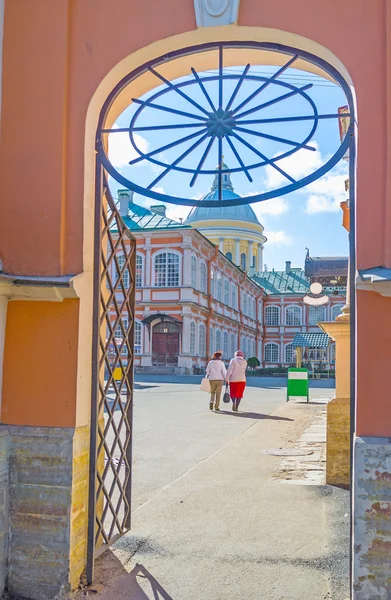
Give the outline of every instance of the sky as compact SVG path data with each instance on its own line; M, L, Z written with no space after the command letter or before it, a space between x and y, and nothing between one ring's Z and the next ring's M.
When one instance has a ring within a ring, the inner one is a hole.
M268 240L264 250L264 261L269 270L285 268L285 261L290 260L293 267L302 267L307 247L312 256L335 256L348 254L348 234L342 227L342 213L339 203L346 199L345 184L348 171L348 161L342 161L323 177L293 193L251 205L264 228L264 233ZM151 102L191 115L179 115L147 106L143 107L134 123L135 128L177 124L180 128L160 130L142 130L134 134L135 145L145 154L159 150L150 157L167 165L171 164L191 146L201 140L202 136L197 136L171 148L158 150L186 136L194 135L202 130L192 126L203 122L191 116L205 116L200 110L172 89ZM313 137L308 143L314 150L303 148L275 163L293 178L297 180L317 170L335 153L340 143L337 119L321 120ZM144 188L166 172L164 167L145 160L129 163L140 156L130 142L128 132L114 132L109 135L109 158L119 173ZM336 114L339 107L347 104L343 91L331 82L311 74L288 68L279 79L283 84L304 86L312 82L313 86L306 92L315 104L320 114ZM192 174L171 170L152 186L155 191L169 195L199 199L210 190L214 178L212 174L200 175L190 188ZM249 170L254 181L250 183L243 172L231 174L231 179L236 193L242 196L249 196L279 188L287 184L287 179L278 171L268 165ZM242 119L264 119L312 114L311 106L299 93L248 115ZM246 129L298 142L304 141L311 129L313 121L241 125ZM291 150L294 146L247 133L240 133L243 139L268 157L274 157ZM276 67L254 66L247 73L255 79L244 82L232 105L233 110L263 83L255 77L269 76L276 71ZM272 84L236 113L239 114L290 92L292 88ZM210 139L207 138L177 165L192 170L197 166ZM211 110L200 86L192 84L180 88L189 98L206 109ZM244 67L232 67L224 71L233 77L224 84L224 106L230 98ZM233 139L237 151L246 166L262 160L252 150L239 141ZM113 128L127 128L141 104L132 103L119 117ZM212 78L203 85L215 105L218 98L218 84L212 77L217 73L210 71L199 76ZM167 203L167 215L174 219L185 218L191 208ZM238 161L225 139L223 144L224 162L231 168L239 167ZM214 143L202 168L213 170L217 167L217 143ZM161 202L136 194L133 201L147 207ZM168 86L156 78L156 88L141 98L142 102ZM114 198L122 186L110 177L110 185ZM174 83L194 81L192 76L179 79Z

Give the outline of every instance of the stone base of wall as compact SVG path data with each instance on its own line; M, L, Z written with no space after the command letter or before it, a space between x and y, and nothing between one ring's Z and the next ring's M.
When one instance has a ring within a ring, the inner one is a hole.
M35 600L49 600L67 598L71 588L76 586L86 561L89 432L88 428L72 429L11 426L0 426L0 510L1 530L5 534L0 536L0 588L7 575L7 589L13 595ZM6 522L9 504L9 523ZM6 559L8 553L8 570Z
M354 443L354 468L353 491L354 527L353 538L353 600L387 600L391 598L391 447L391 438L367 437L356 437Z
M332 485L348 489L350 485L350 398L335 398L327 405L327 435L326 458L326 483Z

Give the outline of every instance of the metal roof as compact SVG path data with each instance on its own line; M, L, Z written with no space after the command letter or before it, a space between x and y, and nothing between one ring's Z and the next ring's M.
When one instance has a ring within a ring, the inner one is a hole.
M305 277L330 277L347 276L348 272L348 257L306 257L305 264Z
M154 212L146 208L134 203L129 203L129 208L128 215L123 218L124 223L130 230L151 229L163 229L184 228L188 228L187 225L182 224L163 215Z
M294 347L317 348L327 348L329 344L330 338L326 333L297 333L294 338L292 344Z
M266 295L279 294L304 294L309 291L310 283L304 274L304 270L299 268L292 268L288 271L267 271L254 273L251 277L257 284L264 288Z

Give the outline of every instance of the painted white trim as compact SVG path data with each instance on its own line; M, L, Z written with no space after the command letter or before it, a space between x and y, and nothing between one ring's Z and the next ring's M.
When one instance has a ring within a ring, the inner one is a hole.
M213 27L227 25L231 25L237 22L240 0L194 0L194 5L197 27Z
M183 257L182 253L170 247L168 248L162 248L156 251L151 254L151 275L152 273L151 287L155 289L159 288L166 289L178 289L182 284L182 265ZM154 284L155 280L155 263L156 257L165 254L170 254L169 253L176 254L179 258L179 273L178 284L174 286L158 286Z

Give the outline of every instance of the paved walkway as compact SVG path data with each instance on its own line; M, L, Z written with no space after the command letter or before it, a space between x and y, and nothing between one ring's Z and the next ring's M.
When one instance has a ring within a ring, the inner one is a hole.
M324 429L324 401L320 398L333 395L324 389L313 390L313 400L309 404L298 402L285 403L285 391L277 386L248 389L241 413L236 415L231 412L211 413L207 407L207 399L194 384L147 384L137 391L135 407L135 456L133 529L97 562L96 591L93 595L100 600L304 600L345 600L348 596L348 493L323 485L285 485L282 475L286 458L261 453L265 450L296 448L298 444L323 443L318 439Z

